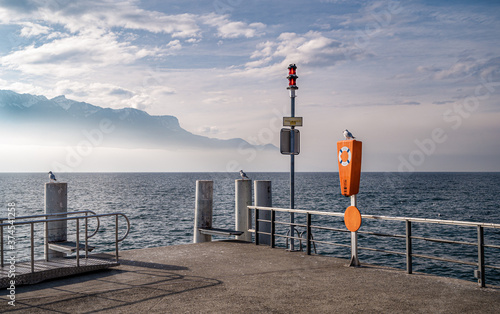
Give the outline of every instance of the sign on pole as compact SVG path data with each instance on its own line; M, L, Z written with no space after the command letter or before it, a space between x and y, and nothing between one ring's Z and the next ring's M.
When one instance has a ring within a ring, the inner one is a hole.
M300 152L300 135L299 130L295 129L291 130L293 129L282 128L281 130L280 137L280 148L281 154L288 155L298 155ZM293 153L292 151L291 138L292 130L294 133L294 138Z

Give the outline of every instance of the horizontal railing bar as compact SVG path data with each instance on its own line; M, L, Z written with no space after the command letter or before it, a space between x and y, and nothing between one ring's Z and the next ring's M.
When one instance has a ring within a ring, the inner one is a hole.
M334 228L319 226L311 225L311 228L318 229L334 231L341 232L351 232L351 231L343 229Z
M485 244L484 247L495 248L500 249L500 246L498 245Z
M500 266L486 265L485 266L486 268L499 269L500 271Z
M296 227L304 227L304 228L308 226L304 224L294 223L278 221L275 221L275 224L286 225L290 226L291 225L295 226Z
M381 252L390 254L401 255L406 255L406 253L402 252L392 251L380 249L375 248L361 247L358 246L358 249L365 250Z
M82 216L72 217L68 217L54 218L38 220L28 221L14 221L11 223L4 223L0 224L0 226L19 225L29 224L34 223L41 223L57 221L62 221L82 219L90 218L94 218L110 216L121 216L125 218L127 223L127 231L125 235L120 239L117 241L119 242L125 239L128 235L130 231L130 222L128 218L125 214L121 213L106 213L102 214L99 214Z
M436 260L442 261L455 263L469 265L473 266L477 266L477 263L473 262L460 261L456 260L438 257L431 256L419 254L412 254L412 257L417 257Z
M301 241L306 241L305 239L298 237L292 237L285 235L275 234L276 237L286 238L289 239L293 239ZM259 233L260 235L260 232Z
M28 216L16 216L15 218L16 220L20 219L39 218L39 217L54 216L67 215L85 213L91 213L96 214L96 213L90 210L85 210L83 211L66 212L62 213L56 213L40 214ZM13 218L0 218L0 221L12 219Z
M405 238L407 237L403 235L391 234L380 233L376 232L364 231L357 230L358 234L367 234L372 235L386 237L401 238Z
M318 240L311 240L311 242L318 243L333 245L335 246L348 247L350 248L352 246L350 245L343 244L331 242Z
M442 239L430 238L415 236L410 237L413 239L425 240L425 241L442 243L459 244L465 245L476 246L478 245L477 242L475 243L460 241L446 240Z
M445 224L450 225L469 226L474 227L480 226L488 228L496 228L500 229L500 224L490 223L473 222L463 221L446 220L434 219L422 218L400 217L383 216L362 214L362 218L369 219L382 220L405 221L417 222L426 223ZM273 211L316 215L329 216L342 217L345 215L342 213L330 212L314 211L297 209L290 209L269 207L255 206L248 206L248 208L253 209Z

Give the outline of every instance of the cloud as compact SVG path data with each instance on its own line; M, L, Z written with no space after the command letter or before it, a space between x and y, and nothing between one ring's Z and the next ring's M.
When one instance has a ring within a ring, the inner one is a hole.
M30 37L39 35L43 34L47 34L49 33L51 29L49 27L40 25L41 24L37 24L30 22L25 22L21 24L25 26L21 29L21 31L20 35L23 37Z
M485 60L477 60L471 57L459 59L457 62L446 68L441 68L434 66L421 66L417 67L417 73L426 73L430 74L432 79L437 80L461 79L472 76L473 77L477 77L488 78L495 81L500 78L500 57L496 57Z
M305 34L289 33L283 33L279 35L275 41L268 41L258 44L255 51L251 54L250 58L255 60L245 63L246 70L260 69L262 74L267 75L268 72L279 71L290 63L299 63L302 65L306 65L318 67L327 67L332 66L341 61L346 59L346 47L342 43L319 32L314 31L310 31Z
M8 55L0 58L0 64L10 69L19 70L24 73L38 75L52 75L61 77L65 77L83 74L102 67L115 64L129 64L137 60L147 56L155 55L158 51L157 49L149 50L145 48L140 48L127 42L119 42L115 34L102 32L95 29L75 36L57 39L39 46L31 45Z
M204 16L201 19L203 23L217 28L217 36L223 38L234 38L243 37L250 38L260 36L264 34L263 30L266 28L266 25L262 23L253 23L249 24L239 21L236 22L229 20L227 15L217 15L212 13Z

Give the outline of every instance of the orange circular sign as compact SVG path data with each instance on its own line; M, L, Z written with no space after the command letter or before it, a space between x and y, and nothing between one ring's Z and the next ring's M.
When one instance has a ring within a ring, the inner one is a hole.
M349 230L352 232L355 232L360 228L362 221L361 215L359 210L354 206L349 206L346 210L344 214L344 221L347 228Z

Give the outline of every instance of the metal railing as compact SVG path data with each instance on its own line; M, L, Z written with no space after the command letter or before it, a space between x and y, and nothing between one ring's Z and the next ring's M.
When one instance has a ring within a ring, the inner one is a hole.
M130 231L130 222L127 216L122 213L113 213L97 214L92 211L75 211L75 212L44 214L28 216L19 216L14 219L0 218L0 252L1 266L4 267L4 226L9 230L15 229L15 226L26 225L30 225L30 254L31 272L34 272L35 252L35 230L34 226L37 224L45 224L44 235L45 260L49 261L48 223L58 221L75 221L76 225L76 256L77 266L80 267L80 220L84 218L85 237L84 235L85 258L88 258L88 239L96 235L100 227L100 217L115 216L115 259L117 263L119 261L118 248L118 243L124 240L128 235ZM119 220L119 216L125 218L127 228L125 234L120 239L118 234ZM88 222L90 218L96 218L97 224L95 231L89 235ZM78 214L85 214L84 216L80 216L53 218L47 218L51 216L76 215ZM27 219L40 218L45 216L45 219L21 221ZM2 221L8 220L7 223Z
M488 268L500 270L500 265L485 265L485 248L491 248L500 249L500 245L485 244L484 237L484 232L485 228L500 229L500 224L476 222L458 221L433 219L402 217L396 217L372 215L361 215L363 219L367 219L385 221L396 221L405 223L405 234L390 234L379 232L363 231L359 230L355 233L394 238L405 239L406 246L406 250L402 252L391 250L367 247L361 247L328 241L314 240L312 236L312 229L338 232L344 232L351 233L349 230L325 226L313 225L311 221L313 215L321 216L340 217L344 217L344 213L315 211L254 206L248 206L248 213L250 218L254 210L253 219L248 220L248 231L255 233L255 244L259 244L259 234L269 235L271 240L270 246L275 247L276 236L288 239L295 239L306 242L306 253L310 256L312 245L318 243L344 247L356 248L356 249L373 251L406 256L406 270L409 275L413 272L413 257L436 260L473 266L478 267L474 272L480 286L485 288L485 269ZM477 262L472 262L414 253L412 243L413 239L431 242L451 244L457 244L477 247ZM450 225L462 227L477 227L477 242L458 241L443 239L418 236L412 235L412 224L415 223ZM306 239L300 237L292 237L288 235L276 234L276 225L284 225L305 228ZM306 224L285 222L276 220L276 212L280 212L302 214L306 216ZM271 212L271 220L260 219L259 214L261 210ZM271 224L269 232L259 230L259 222L266 222ZM353 256L357 256L357 252L351 252Z

